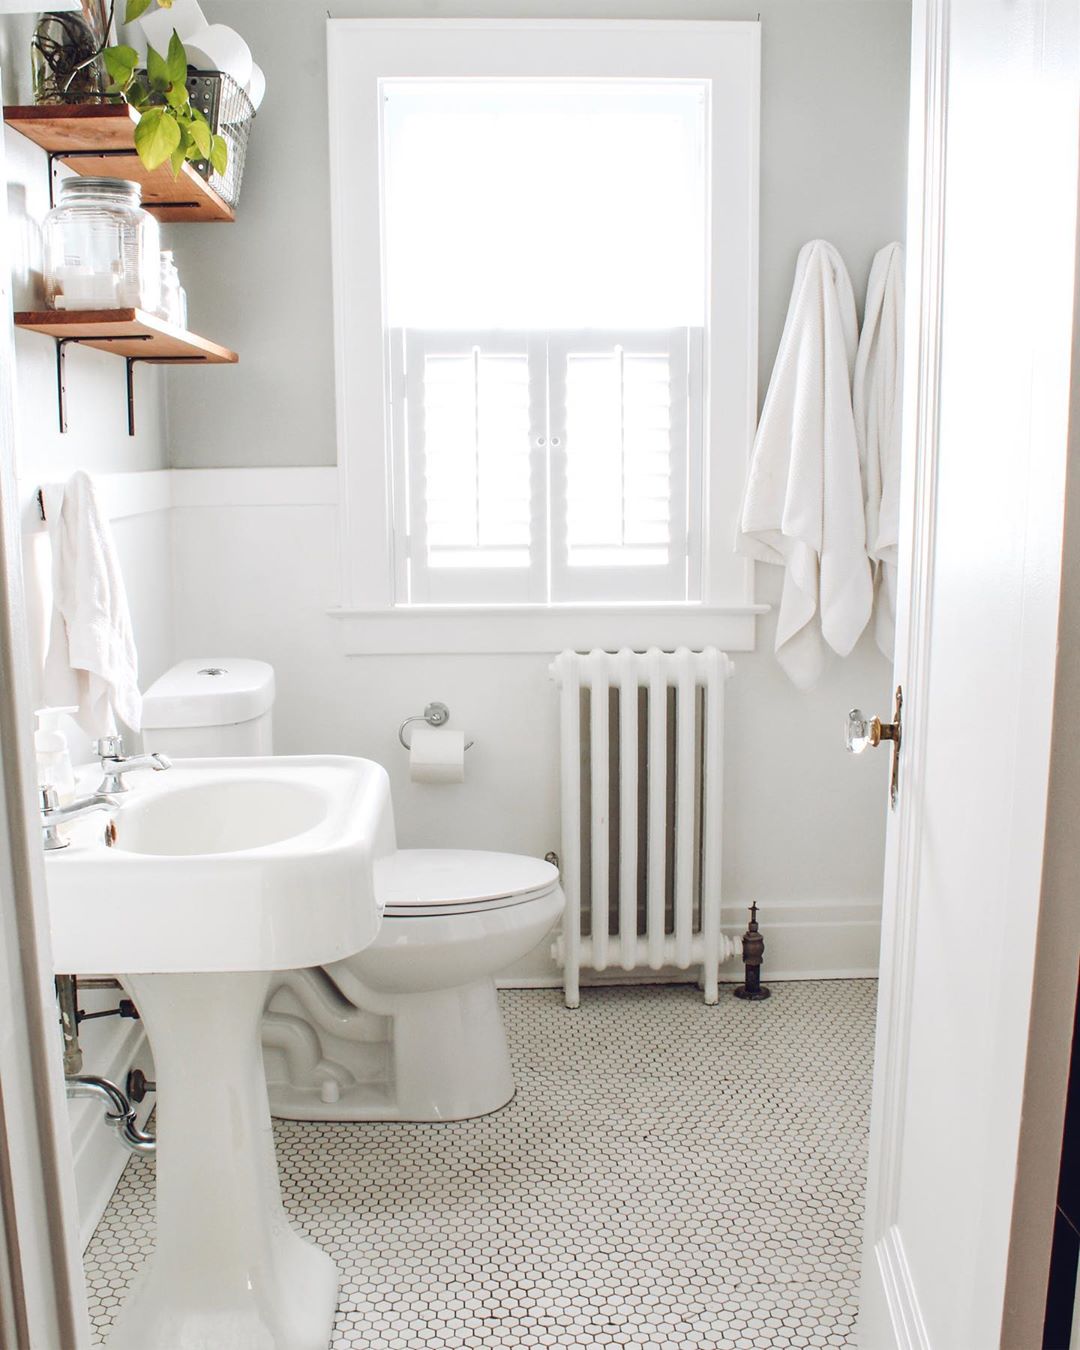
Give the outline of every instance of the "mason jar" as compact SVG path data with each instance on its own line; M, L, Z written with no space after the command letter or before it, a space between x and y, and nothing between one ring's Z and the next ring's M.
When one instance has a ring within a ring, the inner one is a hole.
M50 308L66 310L98 310L140 308L155 314L160 304L160 234L157 220L142 208L139 184L110 178L70 177L62 182L59 204L44 218L43 237L45 303Z

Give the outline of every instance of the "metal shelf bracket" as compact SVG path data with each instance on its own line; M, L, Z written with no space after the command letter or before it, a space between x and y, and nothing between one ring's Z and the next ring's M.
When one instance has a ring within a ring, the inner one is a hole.
M207 361L205 357L187 356L179 357L159 356L151 357L127 356L125 360L126 370L126 385L128 436L135 436L134 368L137 363L152 364L196 364Z

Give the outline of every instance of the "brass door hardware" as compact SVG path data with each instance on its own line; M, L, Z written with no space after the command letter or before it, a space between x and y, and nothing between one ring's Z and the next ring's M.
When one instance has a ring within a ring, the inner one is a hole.
M902 707L903 701L902 688L897 686L893 721L885 723L877 716L868 719L858 708L848 712L846 726L846 747L849 753L859 754L869 748L876 748L884 741L892 741L892 761L890 787L890 805L895 807L898 795L899 773L899 761L902 731Z

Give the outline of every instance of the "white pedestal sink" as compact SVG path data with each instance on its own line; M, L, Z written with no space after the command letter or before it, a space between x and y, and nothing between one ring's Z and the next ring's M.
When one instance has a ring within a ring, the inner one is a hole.
M260 1046L261 1017L272 971L323 964L354 954L374 940L380 917L372 880L374 858L387 849L389 787L385 770L369 761L332 756L178 761L171 771L138 779L116 815L117 841L109 848L99 815L71 827L71 846L47 857L54 964L57 973L108 974L119 970L141 1013L154 1051L157 1086L157 1243L107 1344L117 1350L327 1350L335 1311L338 1277L331 1259L292 1230L281 1202Z

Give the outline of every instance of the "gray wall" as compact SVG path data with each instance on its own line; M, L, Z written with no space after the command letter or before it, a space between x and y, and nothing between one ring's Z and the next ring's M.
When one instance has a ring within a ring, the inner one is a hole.
M244 34L268 77L268 95L255 125L237 223L228 227L178 226L171 232L189 296L193 326L241 352L238 370L170 371L169 429L172 463L178 467L329 465L335 462L325 44L327 0L204 0L209 18L234 25ZM751 18L761 12L763 47L760 364L763 393L780 337L797 249L813 236L830 239L848 262L860 301L874 251L902 234L904 219L909 10L908 0L671 0L490 0L466 4L437 0L329 0L332 16L508 16L644 18Z

